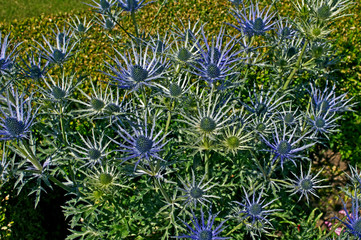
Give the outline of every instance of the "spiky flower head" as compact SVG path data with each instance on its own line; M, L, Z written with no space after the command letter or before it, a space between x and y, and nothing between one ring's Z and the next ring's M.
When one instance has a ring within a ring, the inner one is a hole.
M83 21L76 15L75 14L75 19L73 18L71 18L72 22L68 22L69 26L71 27L74 32L76 37L83 37L91 28L93 24L93 20L87 21L86 17L84 17Z
M309 92L312 98L312 103L316 111L321 111L321 114L325 114L327 112L334 113L332 112L337 112L352 111L352 107L355 105L351 102L353 98L347 98L347 93L344 93L338 96L337 96L335 91L336 87L335 83L332 87L328 87L328 82L326 82L326 85L324 89L317 88L317 87L312 84L310 84L310 88Z
M116 151L124 154L125 155L121 158L123 163L124 162L132 159L136 159L134 170L136 170L139 163L143 160L149 161L153 159L156 160L164 161L159 154L163 149L169 140L165 141L165 139L169 133L166 134L160 137L162 130L155 134L156 122L156 116L153 117L151 129L148 125L148 120L147 113L144 114L144 123L142 123L141 116L136 112L137 120L137 124L131 124L131 132L124 127L118 124L118 129L117 133L121 138L122 141L116 141L112 139L115 143L119 145L120 149L116 150Z
M180 99L184 97L185 97L185 95L189 90L195 83L191 84L189 84L190 80L190 74L186 73L184 74L179 74L177 80L173 81L166 82L166 84L161 84L155 83L156 86L159 87L164 95L172 99Z
M272 165L279 158L281 165L282 169L285 161L286 160L292 161L296 166L295 158L306 158L300 153L304 150L314 145L315 142L308 143L304 141L308 135L310 133L308 132L303 135L298 137L296 134L296 128L292 131L287 131L287 126L283 123L283 128L282 135L279 134L277 127L275 127L275 131L273 135L273 141L268 141L265 137L261 136L263 140L270 149L266 149L266 151L269 151L275 155L272 161Z
M251 114L250 116L250 120L249 125L246 126L248 130L252 131L258 139L259 135L265 136L272 135L272 134L275 130L276 122L277 124L278 120L275 114L267 115L265 114L261 116L257 116L256 114Z
M237 217L247 220L248 224L257 228L259 228L259 225L263 226L266 224L272 225L267 218L270 214L274 212L279 211L279 209L268 209L266 208L278 199L275 199L265 204L265 199L262 200L263 194L264 189L262 188L257 198L256 196L255 189L252 194L252 199L244 188L243 189L245 196L243 202L234 201L235 204L239 205L237 210Z
M6 106L0 105L1 118L0 119L0 135L4 135L0 139L1 140L11 140L15 139L19 140L23 138L27 138L27 134L29 133L32 126L38 110L33 111L32 106L32 95L27 98L23 92L20 96L18 91L14 89L11 84L9 88L6 92L6 96L0 96L0 100L4 102Z
M47 78L44 78L44 82L47 87L48 88L42 88L42 92L44 96L45 99L54 102L63 102L67 100L71 95L75 89L81 82L82 81L79 81L75 83L74 82L75 75L71 75L65 76L64 72L63 74L57 81L50 75L47 76Z
M344 221L338 218L339 217L333 217L336 219L346 226L346 231L351 234L358 239L360 239L361 237L361 221L359 203L360 200L358 196L358 192L357 188L354 192L354 196L351 196L351 204L352 202L351 212L348 211L345 202L342 200L344 206L344 210L346 214L346 220Z
M0 56L0 72L1 74L5 74L9 73L10 70L14 63L17 53L17 50L18 46L22 43L15 44L13 45L12 50L10 53L7 53L7 49L13 44L9 43L12 41L10 40L9 39L10 33L3 38L2 39L2 34L0 31L0 45L1 49Z
M38 81L43 78L44 78L49 69L49 60L44 63L43 63L41 54L38 55L36 60L33 52L32 52L29 57L27 62L26 63L24 59L21 59L24 64L20 68L20 70L24 78L29 78L33 80Z
M192 180L187 179L187 181L185 181L181 178L179 178L180 182L183 184L183 188L179 188L179 190L183 192L185 194L179 197L182 198L186 198L185 201L185 206L187 206L193 203L193 207L197 207L197 203L199 203L206 207L205 202L210 203L210 200L206 199L208 198L220 198L220 197L213 195L209 195L208 191L216 185L209 185L213 179L211 179L207 182L203 184L204 177L205 179L206 174L204 174L200 181L197 184L195 175L193 169L192 170Z
M342 13L346 10L351 7L353 1L349 0L317 0L309 2L309 8L311 9L311 13L320 20L326 22L331 20L333 21L339 18L343 17L347 15L347 14Z
M56 33L54 29L53 31L55 35L50 38L52 39L47 39L44 35L43 38L46 44L44 45L36 41L40 48L36 48L42 53L42 56L52 64L56 64L61 66L73 56L72 51L78 42L73 40L73 35L70 30L66 31L64 26L64 31L60 31L56 25ZM54 43L55 40L55 45Z
M149 2L144 4L145 0L118 0L118 4L124 11L131 12L135 12L145 6L153 2L155 1L153 1Z
M181 112L182 117L183 115L184 120L179 120L186 123L193 129L188 129L194 133L194 130L202 136L208 136L212 138L217 135L220 134L220 130L224 129L229 121L232 117L230 110L232 108L232 104L229 97L222 99L220 95L214 93L214 88L212 88L211 93L207 96L203 96L202 103L197 102L197 106L198 114L197 116L190 115L185 112Z
M94 129L92 129L92 137L91 139L87 138L84 138L80 133L79 135L81 139L82 145L76 145L74 144L70 149L75 157L77 161L82 161L83 163L81 167L92 165L91 166L98 164L102 164L107 155L111 152L107 151L108 145L112 142L110 141L104 143L104 138L105 134L103 133L99 136L95 136Z
M90 198L97 199L101 198L104 194L111 193L114 188L117 187L127 188L127 186L122 185L121 173L120 172L116 165L112 165L108 163L97 166L93 166L89 168L89 171L86 171L87 180L86 183L92 190Z
M321 186L318 184L326 179L319 180L315 178L319 177L317 176L322 172L322 168L314 177L311 173L311 163L310 165L307 174L304 174L303 170L302 169L302 164L301 167L300 175L296 175L295 173L291 172L296 179L297 180L294 180L290 179L290 180L292 184L291 188L293 188L289 191L294 192L290 195L299 194L300 194L299 200L297 201L300 201L303 196L305 196L308 204L309 200L309 195L311 194L316 197L318 197L316 193L315 194L316 189L321 188L330 187L328 186Z
M337 120L341 118L341 116L336 116L335 112L332 112L328 111L324 113L321 109L317 111L311 105L311 110L308 114L308 123L311 127L313 131L315 136L319 135L320 134L328 139L328 136L330 133L337 132L337 128L338 126L336 123Z
M162 54L167 52L171 46L171 35L166 32L164 36L161 36L158 31L157 34L154 38L153 36L150 37L150 41L147 43L151 45L152 50L158 54Z
M94 116L98 117L104 114L105 111L107 110L106 107L109 102L110 94L109 83L106 87L104 91L102 87L95 87L92 81L90 81L92 88L93 94L90 96L80 89L79 90L82 94L82 95L88 99L87 103L77 99L71 99L75 102L77 102L85 106L85 109L76 110L75 112L79 113L80 114L78 117L92 116L93 118Z
M239 31L241 31L251 36L256 35L263 35L268 31L272 30L274 25L277 22L272 22L274 17L277 13L270 13L271 6L270 8L261 10L260 11L258 1L255 5L252 1L251 4L248 8L242 8L243 11L239 10L235 10L231 13L236 19L239 25L240 26L236 26L230 23L229 25L233 27Z
M92 0L95 5L90 4L86 3L85 4L95 9L93 10L101 14L106 14L110 13L111 9L117 2L117 0Z
M250 132L246 132L245 126L249 124L246 123L241 126L235 126L237 125L229 126L227 127L222 138L222 146L225 152L234 154L235 155L241 150L251 149L252 147L250 142L254 139L252 135L253 134L250 130Z
M301 121L303 116L302 115L300 112L298 106L295 111L292 108L292 104L289 104L288 108L287 110L285 106L282 106L282 111L278 112L279 117L282 122L288 126L295 127L299 125Z
M250 102L251 104L250 105L243 103L243 104L246 108L246 109L255 114L258 116L268 115L268 116L275 113L280 106L288 102L283 99L287 96L287 93L280 93L279 88L275 91L268 90L268 91L263 90L264 86L262 84L260 91L260 93L257 93L258 87L254 86L253 91L249 91Z
M125 63L125 67L121 62L116 55L112 60L115 64L104 62L112 73L104 73L111 77L114 82L119 88L128 89L132 91L137 91L137 90L146 86L152 86L154 85L153 81L156 79L161 79L166 72L166 69L160 72L160 68L164 68L168 65L161 62L160 57L154 52L149 50L149 46L148 44L144 50L141 46L139 51L136 47L132 42L133 57L129 52L124 54L119 53L116 49L114 49L117 54L123 61ZM131 60L134 56L134 61ZM148 57L150 53L152 56Z
M199 48L200 52L200 57L196 63L192 64L193 68L192 72L207 81L210 86L219 82L222 86L226 79L238 73L238 72L233 69L238 65L233 63L237 62L239 64L241 59L235 57L239 52L232 49L235 45L235 39L233 38L224 45L223 43L224 39L224 29L222 28L219 33L216 39L212 38L211 43L209 43L202 27L201 31L203 39L204 45L204 48Z
M191 220L194 226L194 228L193 228L187 223L183 221L182 221L185 226L187 226L188 230L189 230L188 235L184 235L174 237L176 238L188 238L196 240L220 240L229 239L229 237L220 237L219 235L224 229L223 225L226 221L227 220L222 221L217 227L215 226L214 222L219 213L212 215L211 210L209 212L209 216L207 222L205 222L203 210L201 208L201 220L199 221L197 217L195 215L193 211L192 212L192 216Z
M293 39L297 33L294 26L287 20L282 19L277 22L277 34L280 39Z

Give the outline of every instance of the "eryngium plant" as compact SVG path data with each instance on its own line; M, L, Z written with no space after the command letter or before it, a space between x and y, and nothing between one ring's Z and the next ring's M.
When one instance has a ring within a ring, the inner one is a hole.
M45 44L40 43L25 56L17 56L18 44L9 44L8 35L1 39L0 139L3 145L3 155L0 167L2 183L15 176L18 191L32 183L36 205L46 185L49 190L56 184L73 197L64 205L64 215L70 219L71 234L66 239L155 239L186 238L202 240L223 239L273 239L275 235L290 239L317 239L330 237L326 230L305 231L288 226L298 226L298 220L310 216L302 224L314 230L314 223L318 218L310 207L319 205L312 196L321 196L323 173L310 167L306 174L301 170L311 165L310 153L316 144L328 145L328 136L341 125L344 112L353 110L355 104L347 92L340 93L333 67L337 60L329 34L333 29L330 20L344 15L351 2L343 0L300 1L294 4L295 18L281 16L278 3L268 6L261 2L229 1L231 22L224 26L219 26L215 37L201 20L175 23L171 29L143 29L136 17L149 7L150 1L92 0L91 5L104 35L109 38L108 44L114 53L99 55L104 61L104 66L78 66L79 58L83 57L82 43L94 43L89 34L92 23L77 17L62 28L55 26L48 37L43 36ZM353 184L345 193L352 198L352 214L345 209L347 219L339 219L347 228L346 237L360 237L359 202L359 173L353 168ZM132 27L123 27L127 18L123 14L130 14ZM89 75L96 68L102 75L101 79ZM163 1L157 15L168 6L168 1ZM286 191L301 195L293 199ZM238 30L236 36L231 35L233 29ZM192 176L184 179L190 171Z

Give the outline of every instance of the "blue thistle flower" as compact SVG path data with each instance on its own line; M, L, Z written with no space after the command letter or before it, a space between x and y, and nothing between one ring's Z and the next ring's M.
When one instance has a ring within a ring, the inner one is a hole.
M203 181L206 175L207 174L204 174L200 181L197 184L193 169L192 170L192 181L187 180L187 182L186 182L181 178L179 178L180 182L183 184L183 188L179 188L180 192L181 190L185 194L179 197L181 198L185 197L185 206L187 206L192 203L194 204L194 207L196 207L198 202L203 205L206 206L204 202L210 203L210 201L206 198L221 198L213 195L210 195L206 192L208 191L216 185L212 185L208 186L209 184L213 179L211 179L207 182L203 184Z
M194 226L194 228L193 228L187 223L183 221L182 221L184 225L186 225L189 230L189 231L188 235L177 236L173 238L188 238L196 240L220 240L229 239L229 237L222 237L218 236L224 229L223 225L227 220L222 221L216 228L214 222L219 213L212 215L211 210L209 212L209 216L207 222L205 222L203 210L201 208L201 223L195 215L193 211L192 212L192 216L191 220Z
M173 29L174 29L173 33L183 41L185 41L189 42L193 44L196 43L203 28L205 24L200 24L200 26L197 24L201 23L199 19L192 27L192 25L189 19L188 22L188 26L185 26L183 22L179 19L180 24L182 25L182 29L178 28L177 26L173 25Z
M80 20L78 16L75 15L75 19L71 18L72 22L73 23L68 22L69 25L73 30L76 33L75 36L81 37L88 32L91 28L93 24L92 22L93 20L87 22L86 17L84 17L83 21Z
M104 134L103 132L99 138L100 139L96 139L94 132L94 129L92 129L92 139L87 138L86 140L80 133L79 135L82 141L82 146L80 145L73 145L70 149L74 155L77 161L78 160L85 161L85 162L82 166L82 167L90 165L93 166L97 164L102 164L103 160L110 152L106 152L108 145L112 142L110 141L104 144L103 142Z
M317 111L321 111L321 114L325 114L327 112L334 113L332 112L337 112L352 111L351 107L352 108L355 104L349 104L352 99L352 98L347 99L346 97L347 93L344 93L338 96L336 96L335 89L336 89L336 85L334 84L331 89L328 86L328 82L326 82L326 87L322 90L317 88L312 84L310 84L310 88L309 92L311 96L313 101L312 102L315 110Z
M325 180L326 179L318 180L316 179L323 169L320 170L316 175L312 176L311 171L311 163L310 165L307 174L304 174L302 168L302 164L301 167L300 176L297 175L292 172L291 172L296 179L297 180L290 180L292 184L291 188L293 193L291 195L297 194L301 194L298 200L299 202L303 196L305 196L308 204L309 201L309 194L316 196L314 197L318 197L316 193L315 192L316 189L321 188L330 187L328 186L319 186L318 183L319 183Z
M313 108L313 106L311 106L311 112L309 113L308 120L308 124L311 126L314 133L316 135L320 133L328 139L328 134L332 133L333 132L337 132L337 129L334 129L339 126L335 123L335 122L342 117L336 117L336 116L335 112L330 112L328 109L328 111L324 113L322 109L318 110L318 111Z
M346 214L346 221L343 221L337 217L333 218L336 219L346 226L346 231L348 232L359 239L361 238L361 218L359 212L360 210L359 205L359 201L360 201L357 194L357 190L354 191L355 196L351 196L351 202L352 204L351 213L348 211L345 202L341 199L343 203L344 207L344 210Z
M284 23L284 20L279 20L277 23L277 34L280 39L293 39L295 36L297 32L292 24L287 20Z
M153 51L159 54L162 54L168 51L168 50L171 46L170 40L170 36L168 36L168 32L164 35L166 36L160 36L159 32L157 32L157 36L156 37L152 37L151 35L149 43Z
M283 105L282 107L282 111L280 112L278 112L279 117L283 123L287 125L288 126L295 126L299 125L302 119L302 115L299 113L299 109L297 106L296 110L292 110L292 104L290 104L288 108L288 110L287 111Z
M50 74L47 78L44 78L44 82L48 89L42 88L42 92L44 96L45 99L48 100L55 102L60 102L64 101L69 98L75 89L81 82L81 81L76 82L78 83L73 84L74 79L76 75L65 76L65 72L60 78L59 76L59 81L56 82Z
M115 23L114 19L116 20L118 19L118 15L116 14L112 17L114 18L111 18L107 16L101 15L101 19L97 17L97 23L104 29L108 31L112 31L116 25L116 21Z
M208 96L204 96L202 100L202 105L197 101L197 108L198 116L193 116L186 113L180 113L184 118L184 120L178 120L186 123L191 126L192 130L189 131L193 134L197 132L202 136L208 136L213 139L216 135L220 134L220 130L224 129L230 121L234 114L229 114L231 108L233 107L232 104L228 105L230 98L226 98L224 102L221 103L220 95L218 93L214 98L213 87L211 92ZM208 99L208 103L206 102Z
M201 57L197 60L196 64L192 64L193 68L197 71L190 71L193 73L201 77L208 82L209 85L211 86L217 82L222 82L228 77L237 74L237 72L233 70L237 65L235 64L231 65L232 63L240 61L240 58L234 58L239 53L232 50L235 44L235 39L233 38L224 46L223 46L224 33L224 29L221 29L216 39L212 38L212 42L213 43L209 44L202 27L202 33L204 44L206 51L201 48L199 49Z
M42 56L43 55L39 54L36 60L33 53L31 53L31 55L28 59L28 63L23 60L22 58L24 65L23 67L22 65L20 70L25 78L29 78L37 81L45 77L46 73L48 72L50 68L49 65L49 61L46 61L45 64L42 64Z
M94 82L90 81L92 88L93 92L92 96L88 96L83 90L79 89L79 90L82 94L84 96L88 99L88 102L84 102L80 100L74 99L72 100L81 104L87 108L84 109L74 111L82 114L77 117L93 116L97 116L98 117L107 111L106 107L109 102L110 94L109 87L109 83L107 86L104 91L101 87L96 88L93 83Z
M0 139L1 140L11 140L15 139L19 140L23 138L26 138L32 126L38 110L32 111L32 104L31 106L32 96L25 98L25 94L23 93L19 96L18 90L14 90L11 85L10 88L7 92L7 97L1 96L1 100L6 102L7 108L0 105L0 110L2 115L0 119L0 135L4 135Z
M186 37L184 41L178 42L180 41L174 41L175 45L167 55L174 61L182 64L178 64L176 70L177 72L180 65L187 63L195 63L198 58L199 52L198 40L190 41L193 37L188 35L184 36Z
M96 0L92 0L95 5L90 4L86 3L85 4L95 9L93 10L101 14L106 14L110 13L110 11L113 5L115 5L117 2L117 0L102 0L98 1Z
M258 2L254 5L252 1L249 10L248 14L245 7L242 12L235 9L232 14L236 19L239 25L240 26L236 26L232 24L226 23L239 31L243 32L251 36L256 35L262 35L269 31L273 29L273 26L276 22L271 23L276 13L269 13L271 6L266 11L266 7L261 11L259 10Z
M275 209L267 210L266 208L275 201L278 199L275 199L267 203L265 203L265 199L261 199L263 195L263 187L257 199L256 194L254 189L252 196L252 200L244 188L243 189L243 190L245 194L244 203L241 203L237 201L233 201L242 207L241 209L237 210L237 214L243 219L247 219L251 220L251 226L256 226L260 223L263 227L265 223L266 223L272 226L272 225L267 218L267 216L274 212L279 211L279 209Z
M149 45L146 46L144 51L140 46L140 52L139 55L133 43L132 42L132 47L134 58L134 63L133 65L131 55L128 51L128 59L125 54L123 55L115 49L115 51L120 57L124 62L126 66L124 67L120 60L116 57L112 58L115 64L115 66L107 62L104 62L112 73L113 74L105 73L112 78L116 85L120 88L128 89L132 91L136 91L140 88L147 86L153 86L152 80L163 78L163 76L166 72L168 65L159 58L156 53L152 52L153 55L149 62L148 59L149 58L148 53ZM162 67L163 71L159 71Z
M251 91L249 91L249 95L251 103L251 105L248 105L244 103L242 103L246 108L246 109L255 114L259 116L267 115L268 116L276 112L277 108L283 104L289 102L287 101L282 101L282 99L286 97L286 94L280 95L282 96L277 96L278 92L279 94L279 89L278 89L272 93L271 91L264 91L263 88L264 86L262 85L260 94L259 95L256 91L257 87L255 86L254 85L253 92L253 97Z
M11 52L7 54L7 50L9 46L11 46L10 42L12 41L10 40L9 39L10 33L3 38L2 39L2 34L0 31L0 44L1 48L0 59L0 73L3 74L9 73L10 70L14 63L15 58L17 54L17 51L16 51L18 47L21 43L15 44Z
M125 11L130 12L134 12L151 3L155 1L147 2L149 3L144 3L145 0L118 0L118 5Z
M116 150L117 151L125 154L126 156L122 158L123 162L128 160L137 158L138 159L135 164L134 171L136 169L141 160L145 160L149 161L152 159L164 161L159 155L159 152L164 151L163 147L167 144L169 140L165 141L164 140L169 133L166 134L160 137L162 130L155 134L156 120L154 116L151 128L148 127L148 121L146 113L144 119L144 124L142 124L140 118L137 113L137 119L138 125L131 125L132 132L126 130L122 126L118 125L118 130L117 132L121 138L125 143L118 142L112 139L115 143L119 145L120 149Z
M287 132L287 128L286 124L283 124L283 132L281 137L278 132L277 127L275 127L275 132L273 136L273 142L268 141L262 134L261 136L268 147L272 149L266 150L271 152L275 155L272 161L272 165L277 159L280 159L282 169L283 168L283 164L286 159L292 161L296 166L295 158L305 158L300 153L304 150L314 145L315 142L307 144L301 143L309 133L305 133L302 137L301 135L298 139L294 139L297 128L296 128L291 132Z
M257 134L255 137L257 137L261 135L266 136L272 134L275 130L276 123L278 122L278 119L276 119L276 115L274 114L269 115L263 114L265 115L257 116L256 114L252 114L249 116L253 118L251 119L249 127L248 125L249 130L250 130Z
M171 98L172 99L178 99L184 97L185 97L185 95L189 90L195 83L188 85L189 81L190 83L190 78L189 74L183 74L185 75L180 74L177 81L171 81L167 84L168 85L155 83L155 85L161 89L162 93L163 94L167 97Z
M62 65L67 61L68 61L71 56L73 56L72 51L78 42L76 40L75 42L71 41L72 39L72 34L69 33L71 32L62 32L58 31L54 36L56 44L52 45L48 39L44 36L43 37L44 40L46 44L45 46L36 41L41 48L41 49L37 48L38 50L42 52L43 57L51 63L54 64ZM46 47L47 44L48 50ZM70 43L73 42L73 44Z

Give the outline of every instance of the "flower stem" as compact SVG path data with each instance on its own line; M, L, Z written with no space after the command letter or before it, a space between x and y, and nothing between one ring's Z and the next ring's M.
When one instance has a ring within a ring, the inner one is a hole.
M163 196L168 203L171 203L171 201L168 195L162 185L158 180L159 179L154 178L154 182L156 186L157 187L159 188Z
M308 43L307 39L304 44L302 49L295 66L293 69L293 70L287 79L287 80L282 89L282 90L286 90L292 79L297 71L298 71L301 64L301 61L304 54L306 48L308 44Z
M211 178L211 174L209 170L210 161L208 160L210 160L209 155L209 150L205 150L205 177L206 175L205 179L206 181L210 179Z
M133 11L131 11L131 16L135 30L136 35L137 39L136 41L137 41L138 46L140 45L139 40L139 34L138 27L135 16L135 12Z
M48 178L54 183L66 191L70 193L70 192L74 192L70 189L72 188L70 188L61 182L53 176L49 175Z
M167 120L166 124L165 131L164 135L167 135L169 127L171 120L172 111L174 107L174 101L168 110L167 115ZM163 143L166 141L166 138L164 138Z

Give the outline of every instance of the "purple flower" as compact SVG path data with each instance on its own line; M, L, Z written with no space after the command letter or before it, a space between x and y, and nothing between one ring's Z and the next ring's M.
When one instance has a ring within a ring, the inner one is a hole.
M121 148L116 151L126 154L122 159L124 162L131 159L137 158L134 169L136 169L141 160L145 160L150 161L151 159L164 161L159 155L159 152L164 151L163 147L167 144L168 141L163 141L169 133L160 137L162 131L155 133L156 120L154 116L152 126L150 129L148 126L146 115L144 119L144 124L142 124L139 116L137 116L137 125L131 124L132 132L126 130L122 126L118 125L118 130L117 132L124 142L112 140Z
M351 197L352 207L351 209L352 213L349 212L346 207L346 204L342 201L344 206L344 210L346 214L346 218L347 217L345 221L343 221L337 217L333 217L338 220L347 227L346 231L350 233L359 239L361 238L361 218L359 212L360 211L359 204L359 200L357 195L359 191L355 190L355 196Z
M144 3L145 0L118 0L118 5L125 11L130 12L134 12L147 5L155 1L147 2L149 3Z
M38 109L33 113L31 104L32 98L31 96L26 98L24 92L20 96L17 90L15 91L12 86L9 87L12 89L7 91L7 96L1 96L1 100L6 100L7 108L0 105L1 118L0 119L0 135L4 135L0 139L1 140L9 140L26 138L28 133L29 133Z
M187 227L189 231L188 235L177 236L174 238L188 238L196 240L216 240L229 239L229 237L221 237L217 236L224 230L223 224L227 221L226 220L222 221L216 228L214 222L218 214L212 215L211 211L209 211L209 215L207 223L206 221L205 223L204 214L201 208L201 223L195 215L193 211L192 212L193 217L191 220L194 226L194 228L193 228L188 224L186 222L182 221Z
M13 66L15 57L17 53L16 51L17 47L22 43L15 44L12 51L11 52L7 54L7 49L10 45L10 41L8 39L10 35L10 33L7 35L2 39L2 35L0 31L0 44L1 48L0 59L0 73L3 74L8 73L11 67Z
M205 49L200 48L200 57L196 63L192 65L195 71L191 72L201 77L208 82L209 85L211 86L217 82L224 82L227 77L234 75L238 73L234 69L237 65L232 63L241 61L241 59L235 57L239 52L234 51L233 48L235 45L235 39L233 38L229 41L223 47L224 35L224 29L221 29L216 39L212 38L212 42L209 44L202 27L202 33Z
M259 8L258 3L254 4L251 1L251 6L248 8L249 12L244 7L243 11L238 10L234 10L232 14L236 19L239 25L240 26L236 26L230 23L229 25L237 29L238 31L243 32L251 36L256 35L263 35L264 33L273 29L273 26L276 22L271 23L276 13L269 13L270 8L266 9L265 7L262 11Z
M152 55L149 59L148 52L149 45L147 45L145 49L140 48L139 54L133 43L132 47L134 59L134 63L133 63L131 54L128 51L128 59L126 54L122 54L115 50L116 53L120 56L121 60L120 61L116 55L112 60L114 61L115 65L105 62L105 63L113 74L105 73L112 78L116 85L120 88L129 89L132 91L136 91L140 88L147 86L153 86L152 80L163 78L163 75L167 72L165 71L169 64L162 58L158 57L156 53L152 51ZM121 62L122 59L125 64L125 67Z
M287 128L286 124L283 124L283 132L281 137L278 132L277 127L275 127L275 133L273 136L273 141L268 141L262 134L261 136L266 144L270 149L265 151L271 151L274 155L272 165L276 159L280 159L281 163L281 167L283 168L283 164L285 160L291 160L296 166L295 158L304 158L304 156L300 154L302 151L314 145L316 142L305 144L302 142L308 134L307 132L302 136L298 137L298 139L294 139L297 128L296 128L291 132L287 132Z

